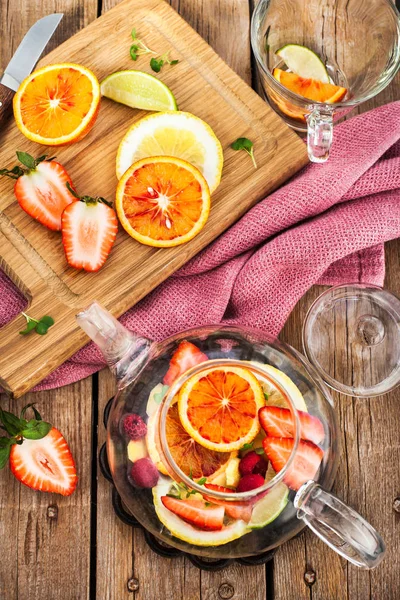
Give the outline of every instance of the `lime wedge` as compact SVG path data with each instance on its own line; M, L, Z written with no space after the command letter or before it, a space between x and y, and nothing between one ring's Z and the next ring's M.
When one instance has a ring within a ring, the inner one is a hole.
M287 505L289 489L282 481L272 488L270 492L255 504L253 510L251 520L247 526L251 529L261 529L276 519Z
M151 111L173 111L177 110L177 106L175 98L171 91L162 81L147 73L135 70L124 70L112 74L106 77L101 83L100 87L102 96L134 108Z
M328 73L324 64L318 55L307 47L295 44L287 44L275 52L286 64L289 70L303 78L311 78L326 83L330 83L330 79Z

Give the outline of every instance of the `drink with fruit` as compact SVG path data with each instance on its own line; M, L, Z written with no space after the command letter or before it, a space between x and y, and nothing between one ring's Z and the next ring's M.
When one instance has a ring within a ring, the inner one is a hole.
M301 531L306 524L335 550L359 566L373 568L383 557L384 545L376 531L360 516L327 491L332 485L338 462L338 429L332 402L327 389L304 357L291 348L255 330L219 325L189 330L160 342L151 342L128 331L98 304L94 303L77 317L79 323L100 348L117 378L118 388L108 419L107 454L114 483L126 507L146 529L161 541L189 553L214 558L230 558L256 555L275 548Z

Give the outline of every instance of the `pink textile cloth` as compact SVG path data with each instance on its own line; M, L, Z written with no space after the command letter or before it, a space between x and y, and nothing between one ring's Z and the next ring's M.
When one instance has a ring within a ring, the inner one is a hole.
M400 100L353 118L335 127L334 142L330 159L323 165L310 164L289 182L252 208L237 223L145 298L121 317L122 323L130 329L151 339L160 340L183 329L204 324L226 322L253 326L277 335L296 303L315 282L330 285L348 282L366 282L382 285L384 278L384 259L383 242L400 237ZM71 383L96 372L106 364L91 342L38 385L35 390L50 389ZM0 271L0 326L22 309L24 301L9 280Z

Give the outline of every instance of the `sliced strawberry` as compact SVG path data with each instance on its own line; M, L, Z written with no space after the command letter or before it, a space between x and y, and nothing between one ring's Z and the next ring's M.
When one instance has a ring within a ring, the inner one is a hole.
M63 166L52 159L46 161L46 156L42 156L37 159L24 152L17 152L17 157L24 167L16 166L12 169L1 169L0 174L15 179L14 193L21 207L32 217L51 230L61 230L61 217L66 206L75 201L71 179ZM71 189L66 186L68 182Z
M234 519L241 519L246 522L250 522L253 506L256 500L251 499L245 502L228 501L203 494L204 499L210 502L224 507L226 515ZM226 494L234 493L236 491L229 488L207 483L203 486L212 491L220 492Z
M225 509L222 506L206 507L205 502L196 500L182 500L168 496L162 496L161 501L165 507L185 521L203 530L214 531L222 530Z
M114 243L118 228L118 223L116 214L112 207L102 198L92 198L84 195L80 200L69 205L64 211L62 217L62 239L68 264L73 267L87 271L98 271L105 262Z
M269 437L282 437L286 438L294 436L294 427L292 414L289 409L273 406L264 406L259 411L259 420L262 427ZM302 411L297 411L300 422L300 438L311 441L316 444L320 444L324 440L325 434L323 425L319 418Z
M306 441L300 440L293 463L285 475L284 480L287 485L294 490L298 490L305 482L314 478L320 466L324 454L323 450L310 441ZM278 472L285 466L290 456L294 446L294 440L291 438L266 437L263 441L264 450L271 463L274 470Z
M10 467L15 477L25 485L35 490L58 493L65 496L72 494L77 484L77 476L74 461L66 441L60 432L54 426L47 435L41 439L37 440L24 439L21 445L16 444L11 446L10 459Z
M174 381L181 375L189 369L194 366L208 360L207 355L203 353L193 344L185 340L179 344L177 349L174 353L170 361L170 365L168 370L164 377L163 384L171 386Z

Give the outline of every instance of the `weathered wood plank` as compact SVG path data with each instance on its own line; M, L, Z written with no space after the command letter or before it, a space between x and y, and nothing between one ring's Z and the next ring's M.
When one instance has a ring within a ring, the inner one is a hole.
M0 524L0 535L2 542L2 554L0 564L0 597L9 600L41 600L45 598L56 600L76 599L83 600L89 597L91 485L91 412L92 402L91 379L89 378L73 385L52 391L29 394L17 401L10 402L3 396L1 405L17 412L27 403L35 402L43 417L62 431L68 442L75 459L79 478L78 487L72 496L64 497L54 494L37 493L18 483L7 469L0 476L1 495Z

